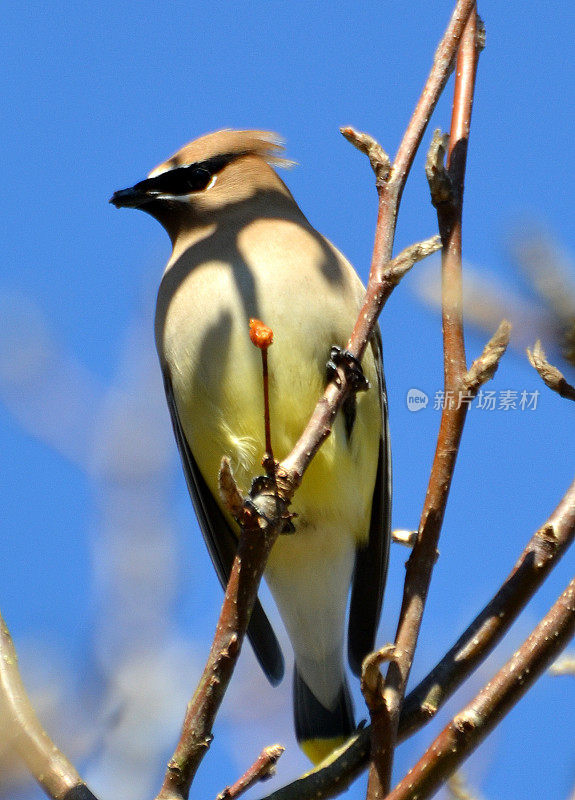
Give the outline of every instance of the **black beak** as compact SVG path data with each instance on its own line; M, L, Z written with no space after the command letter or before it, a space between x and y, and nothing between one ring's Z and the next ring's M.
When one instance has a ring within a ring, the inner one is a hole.
M138 185L130 188L120 190L115 192L109 201L111 203L118 208L124 207L133 208L138 207L151 199L147 193L138 188Z

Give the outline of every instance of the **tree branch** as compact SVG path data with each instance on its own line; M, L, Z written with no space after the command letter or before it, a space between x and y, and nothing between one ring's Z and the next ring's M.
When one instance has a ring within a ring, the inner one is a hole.
M566 399L575 400L575 387L568 383L561 372L547 361L546 356L540 341L537 340L532 351L527 349L528 358L531 364L537 371L544 382L550 389Z
M186 800L194 774L211 741L211 728L231 675L246 629L268 554L282 526L276 507L265 498L267 515L260 506L261 495L251 496L251 506L257 507L265 532L262 537L241 535L238 550L207 665L186 715L181 736L175 754L169 764L164 783L157 800ZM360 360L375 328L378 313L406 268L390 261L399 204L410 167L431 115L449 75L464 27L474 5L474 0L459 0L446 32L436 54L434 65L386 181L383 168L378 174L379 209L372 262L366 296L347 349ZM331 424L351 388L343 367L338 367L336 375L320 399L309 423L292 452L277 468L275 504L285 511L309 463L329 433ZM439 247L434 239L426 248L416 248L406 258L410 265ZM370 142L366 142L371 161L384 158ZM261 544L245 543L245 538L266 540Z
M575 538L575 479L556 508L542 526L534 533L500 590L478 615L450 650L434 668L406 698L401 711L398 738L402 742L430 720L466 679L493 650L566 551ZM357 732L339 752L338 756L300 779L268 796L263 800L307 800L331 797L344 790L357 776L368 761L370 753L370 729L366 728Z
M274 487L261 491L257 481L250 495L250 503L239 508L239 496L227 460L223 459L220 474L220 484L223 497L237 511L242 523L238 546L210 653L199 684L187 709L177 748L168 765L163 784L156 800L186 800L194 776L211 742L211 729L235 667L269 553L289 515L286 509L311 459L329 433L331 424L349 389L345 374L339 367L337 379L329 383L297 445L289 456L276 467ZM377 297L382 306L402 277L414 263L438 249L441 244L437 236L406 249L390 262L383 274Z
M507 320L503 320L495 333L486 345L481 355L474 361L464 377L464 384L462 396L474 397L482 385L493 378L502 357L509 343L511 331L511 325Z
M411 735L433 716L446 701L497 645L571 544L575 538L575 479L556 508L546 521L533 535L500 589L473 621L450 650L432 670L406 698L401 715L400 733L402 740Z
M268 555L281 529L283 520L276 515L276 499L265 509L267 497L260 498L258 510L262 516L245 510L239 542L211 648L202 676L192 699L188 705L178 745L168 765L164 781L156 800L181 800L187 798L192 780L212 740L211 729L234 669L246 631ZM264 521L267 517L274 520L271 524Z
M343 369L339 366L336 379L328 384L300 438L289 455L280 464L277 471L278 484L282 481L280 494L285 500L290 499L317 451L329 434L333 421L349 390L348 382ZM346 348L360 360L371 337L378 316L394 288L414 264L435 252L441 247L440 237L435 236L410 246L401 252L382 269L375 284L370 281L367 292L370 297L370 304L364 303L361 314L365 313L371 320L371 325L366 327L357 323Z
M395 656L388 668L383 693L383 702L376 719L372 712L372 759L367 794L368 800L375 800L386 795L390 785L394 751L397 738L401 708L415 650L437 550L438 541L467 410L467 403L447 403L442 413L436 449L416 542L407 564L403 599L395 642ZM477 14L474 6L465 25L463 37L459 46L449 147L447 159L447 177L452 189L447 198L436 204L439 229L443 245L442 256L442 308L444 351L445 394L447 398L457 396L466 388L467 376L463 333L462 304L461 224L465 168L478 54L477 39Z
M378 214L369 280L364 303L348 347L354 355L358 355L354 348L358 342L369 341L368 331L374 326L372 293L376 291L382 270L391 257L400 202L410 169L432 114L451 73L461 38L468 19L475 5L475 0L458 0L444 35L435 53L433 65L392 164L387 181L378 180L376 184L378 193ZM364 150L370 156L370 163L374 166L372 158L375 149L371 146ZM349 127L342 130L348 139Z
M277 744L264 748L254 763L239 780L231 786L225 788L218 796L215 800L234 800L258 782L265 781L274 775L277 762L283 753L285 749L282 745Z
M548 613L540 622L521 647L495 676L467 706L452 720L435 740L418 762L388 796L387 800L410 800L416 796L421 799L431 797L445 780L471 753L526 692L569 642L575 631L575 580L574 578Z
M95 796L81 778L69 760L58 749L40 724L23 684L18 668L16 652L8 629L4 620L0 614L0 710L6 725L7 739L24 761L30 771L47 795L55 800L96 800Z

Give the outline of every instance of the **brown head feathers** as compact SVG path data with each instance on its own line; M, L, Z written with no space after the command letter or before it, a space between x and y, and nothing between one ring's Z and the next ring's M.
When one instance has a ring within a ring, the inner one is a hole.
M115 192L110 201L117 207L136 207L156 217L166 229L174 243L178 237L214 223L216 215L224 215L228 221L233 209L240 213L253 215L262 214L262 202L268 209L272 202L282 204L282 214L303 216L288 189L272 167L289 166L293 163L284 158L281 140L275 133L256 130L224 130L209 134L190 142L153 170L146 179L129 188Z
M155 177L168 170L210 160L218 157L225 156L231 161L236 157L247 155L255 155L260 157L272 166L287 167L293 166L294 162L284 158L281 154L284 150L282 138L274 132L255 130L235 130L227 129L205 135L187 144L165 161L149 173L149 178Z

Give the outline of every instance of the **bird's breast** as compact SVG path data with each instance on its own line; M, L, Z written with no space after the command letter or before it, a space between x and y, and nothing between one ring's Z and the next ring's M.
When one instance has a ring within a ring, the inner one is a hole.
M357 313L357 288L345 273L346 262L340 265L331 250L324 253L315 238L307 242L308 233L285 223L291 235L282 243L282 236L268 237L258 224L236 236L233 250L228 243L228 258L198 258L193 249L178 260L164 276L158 300L156 333L161 359L169 368L181 422L192 452L215 497L219 497L217 478L222 456L228 456L241 489L247 491L253 477L262 473L261 462L264 451L264 420L261 352L250 343L249 319L256 316L273 329L274 342L268 352L271 434L274 456L280 460L289 453L306 424L325 384L325 367L331 344L344 345ZM352 527L360 537L366 530L377 461L377 446L381 423L376 389L358 398L357 433L348 439L341 419L309 469L294 503L297 530L302 532L320 517ZM376 380L372 364L367 365L368 376L373 384ZM358 446L369 436L370 447ZM309 260L301 259L302 246Z

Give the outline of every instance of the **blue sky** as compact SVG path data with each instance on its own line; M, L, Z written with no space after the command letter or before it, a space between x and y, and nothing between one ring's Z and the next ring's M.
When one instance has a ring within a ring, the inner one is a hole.
M129 754L142 776L133 797L153 796L206 650L221 594L196 528L171 438L155 358L152 327L155 288L170 251L168 237L147 215L117 211L106 202L114 190L133 184L188 140L221 127L253 127L279 131L298 166L283 176L311 222L339 246L366 278L377 203L369 165L337 132L344 123L371 132L393 156L452 8L452 2L373 3L233 2L34 4L15 1L4 10L0 39L5 66L0 77L3 113L2 174L3 255L0 264L0 499L2 510L0 604L21 654L22 672L39 697L52 730L73 754L103 800L124 787L116 753ZM491 390L540 393L536 410L473 409L468 418L413 676L422 676L499 585L534 529L544 521L570 482L575 441L569 405L547 392L524 358L523 347L541 334L551 356L560 364L536 293L510 253L515 236L542 228L568 253L575 254L572 35L575 12L568 3L548 9L533 1L480 4L488 33L479 70L466 186L465 255L480 291L479 310L497 315L501 303L519 323ZM381 320L390 404L395 476L394 527L416 528L440 419L432 403L441 385L441 339L437 311L420 300L422 275L432 275L438 263L419 266L395 292ZM545 678L466 765L467 775L485 797L567 797L575 782L573 746L568 736L541 734L568 726L567 706L574 701L569 678ZM198 795L213 796L236 777L264 745L280 740L290 747L279 767L278 785L307 768L291 734L289 686L269 690L247 650L198 782ZM436 232L420 155L415 164L399 215L397 249ZM572 556L567 556L472 686L503 662L562 590L572 571ZM392 638L400 598L405 550L394 546L380 640ZM399 749L395 769L399 778L432 734L427 730ZM470 324L466 338L469 360L479 353L490 332ZM427 392L431 403L417 415L407 410L406 393L411 387ZM449 126L449 91L428 129ZM40 797L38 788L10 789L10 797ZM361 780L350 796L362 797Z

